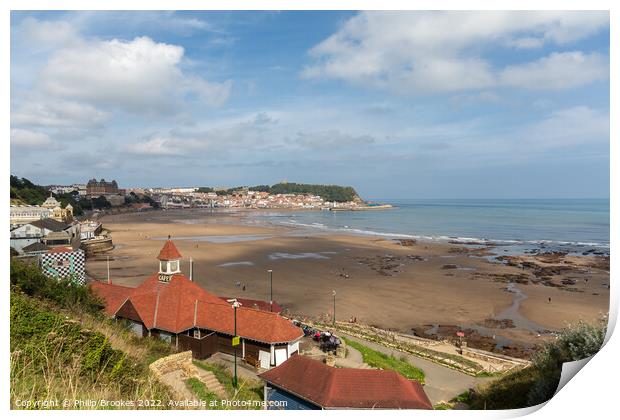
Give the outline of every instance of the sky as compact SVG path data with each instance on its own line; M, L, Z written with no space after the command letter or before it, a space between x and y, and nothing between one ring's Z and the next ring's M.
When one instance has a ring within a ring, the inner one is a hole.
M609 12L430 12L244 11L11 12L11 173L43 185L83 183L92 178L116 179L121 187L226 186L273 184L281 181L351 185L365 198L609 198Z

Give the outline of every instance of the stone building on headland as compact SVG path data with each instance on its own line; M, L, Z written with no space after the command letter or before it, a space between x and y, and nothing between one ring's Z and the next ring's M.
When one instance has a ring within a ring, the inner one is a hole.
M102 178L99 182L93 177L86 185L86 195L92 197L96 197L100 196L124 194L124 190L119 189L117 182L114 180L110 182L104 181L106 180Z

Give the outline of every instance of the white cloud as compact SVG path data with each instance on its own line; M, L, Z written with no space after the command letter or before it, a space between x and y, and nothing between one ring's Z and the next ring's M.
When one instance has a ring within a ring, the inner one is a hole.
M500 78L502 69L497 69L481 54L499 46L515 48L532 48L548 44L562 45L587 37L609 25L608 12L362 12L344 23L338 31L311 49L309 53L315 62L303 70L302 76L309 78L336 78L360 85L386 89L395 92L406 93L430 91L453 91L491 88L513 80ZM588 77L575 78L567 86L587 83L605 71L605 60L595 59L580 61L573 58L572 68L581 71L581 66L585 66ZM523 74L528 69L527 64L522 64Z
M45 98L37 97L33 97L16 104L11 112L11 124L14 126L33 126L63 128L82 128L99 126L108 118L109 114L90 105L89 104L63 100L49 100Z
M530 148L561 148L584 144L602 144L609 143L610 137L610 126L609 113L584 106L578 106L554 111L543 120L525 129L522 139Z
M138 155L157 156L176 156L185 154L186 150L178 140L173 138L168 138L156 137L146 141L127 145L122 148L123 151Z
M544 46L544 40L540 38L532 37L525 37L521 38L510 39L507 43L507 45L517 48L523 49L538 48Z
M130 41L115 40L107 41L84 41L77 45L61 49L53 54L41 73L40 85L50 95L89 102L101 106L108 106L136 112L171 112L178 106L178 102L190 94L196 94L207 104L213 106L221 105L228 97L231 86L230 80L221 84L209 82L201 77L184 75L179 66L184 54L183 48L175 45L155 42L147 37L140 37Z
M47 134L24 129L12 128L10 134L10 138L11 146L22 148L49 148L53 146L53 142Z
M376 139L368 135L352 135L347 133L343 133L339 130L335 129L311 132L299 132L290 142L309 150L316 150L318 149L336 151L342 148L355 150L358 147L363 147L371 145L375 143Z
M32 50L40 52L61 46L71 44L80 38L74 28L69 22L60 20L41 21L31 17L26 17L16 26L12 30L11 38L16 43L15 48L18 49L24 48L30 50L27 52L32 52Z
M508 66L501 72L499 82L504 85L531 89L546 90L556 90L570 88L587 84L594 81L607 79L609 75L609 64L606 58L597 53L585 54L578 51L573 52L553 53L536 61L521 65Z

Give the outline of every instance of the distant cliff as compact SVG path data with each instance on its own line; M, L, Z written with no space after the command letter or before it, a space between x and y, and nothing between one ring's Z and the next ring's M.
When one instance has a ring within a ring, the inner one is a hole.
M313 194L321 197L326 201L346 202L349 201L363 202L353 187L347 186L310 184L288 183L279 183L271 186L267 185L246 186L231 188L226 190L214 191L219 195L233 194L233 193L245 190L264 192L272 194ZM215 190L209 187L203 187L198 190L201 192L210 192Z

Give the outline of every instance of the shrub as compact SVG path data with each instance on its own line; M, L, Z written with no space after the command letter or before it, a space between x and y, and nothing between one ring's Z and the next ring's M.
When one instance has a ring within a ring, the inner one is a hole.
M606 319L603 319L599 324L591 325L581 322L562 331L555 340L546 344L540 351L535 354L532 365L519 371L508 374L471 393L468 403L472 409L510 409L527 407L540 404L547 401L553 397L559 383L563 363L583 359L594 355L602 346L606 331Z
M91 314L99 314L104 305L102 301L94 295L88 286L79 284L71 279L55 279L46 277L40 270L37 265L12 258L10 265L10 277L11 285L17 288L29 296L35 296L51 300L63 308L74 309L79 309Z
M148 366L139 360L134 360L122 351L112 348L107 337L99 332L84 328L76 322L49 306L18 292L12 291L10 304L11 392L11 403L19 399L33 402L45 400L121 400L133 399L140 400L160 399L165 401L170 399L169 391L163 386L150 379ZM75 406L49 408L81 408Z

